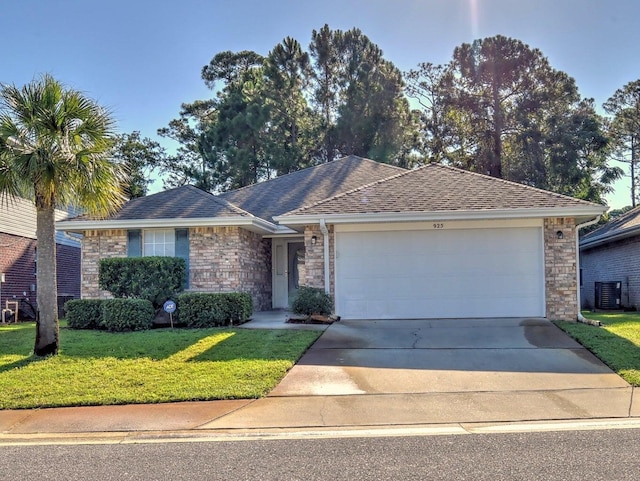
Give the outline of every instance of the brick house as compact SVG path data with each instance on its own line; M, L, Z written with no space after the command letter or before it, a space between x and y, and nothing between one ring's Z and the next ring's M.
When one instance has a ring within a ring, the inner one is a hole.
M583 309L604 308L640 308L640 249L640 207L636 207L586 235L580 240L581 300L581 305Z
M4 281L1 285L0 302L1 307L6 308L6 301L18 301L22 317L31 317L35 314L31 306L36 307L37 284L36 267L37 263L36 210L32 202L25 199L13 197L4 199L0 204L0 270L4 275ZM74 237L57 230L56 235L57 279L59 301L80 297L80 289L81 243L79 237ZM70 216L67 212L56 210L56 220L62 220Z
M190 186L186 186L132 200L109 219L75 218L57 224L61 230L83 233L82 298L99 298L109 296L96 285L100 258L147 255L171 255L185 258L188 266L190 291L250 291L256 310L286 308L300 284L324 288L335 300L337 314L349 319L450 318L479 317L540 317L575 320L578 312L577 237L579 226L603 213L603 206L487 176L435 164L411 171L352 156L215 196Z

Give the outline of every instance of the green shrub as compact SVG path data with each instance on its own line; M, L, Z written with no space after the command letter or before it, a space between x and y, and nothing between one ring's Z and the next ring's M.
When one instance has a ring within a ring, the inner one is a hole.
M143 330L151 328L155 315L155 311L151 302L145 299L109 299L102 301L102 319L101 326L110 331L115 332Z
M116 298L139 298L149 300L155 308L161 307L165 301L183 290L183 283L186 277L186 265L184 259L171 257L138 257L134 258L109 258L100 260L99 277L99 287L108 291Z
M177 298L177 305L178 321L190 327L215 327L241 323L250 318L253 310L253 302L250 294L246 293L184 293Z
M66 318L68 323L68 327L74 329L96 329L100 327L101 321L101 305L104 300L96 299L77 299L75 300L70 300L65 303Z
M330 315L333 309L333 301L330 295L320 288L301 286L298 291L297 295L292 304L292 311L297 314L308 315L316 314L323 315Z

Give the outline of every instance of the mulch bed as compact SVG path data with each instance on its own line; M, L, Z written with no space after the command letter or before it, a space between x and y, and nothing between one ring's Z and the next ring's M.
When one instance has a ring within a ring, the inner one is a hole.
M332 323L340 320L340 318L336 316L330 316L312 315L307 317L291 318L287 319L286 323L301 324L332 324Z

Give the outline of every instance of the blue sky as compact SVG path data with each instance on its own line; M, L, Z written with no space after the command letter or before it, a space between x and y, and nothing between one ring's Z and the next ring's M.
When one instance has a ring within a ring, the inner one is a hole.
M599 107L617 88L640 77L640 29L636 26L640 13L640 0L326 0L319 1L216 0L4 0L0 17L0 45L4 46L0 66L0 82L21 85L47 71L66 84L83 91L112 110L122 133L137 130L171 148L169 141L158 139L155 131L177 116L181 104L212 95L200 78L200 70L217 53L224 50L254 50L264 55L286 36L294 37L306 48L313 29L320 29L326 22L333 29L360 28L402 70L413 68L420 62L445 63L450 59L454 48L464 42L499 34L519 39L543 52L554 68L565 71L575 79L583 96L594 98ZM628 180L616 184L616 194L608 197L610 206L619 207L629 204Z

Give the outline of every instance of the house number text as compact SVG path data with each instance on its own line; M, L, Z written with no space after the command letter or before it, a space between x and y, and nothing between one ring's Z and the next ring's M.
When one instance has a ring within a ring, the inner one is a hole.
M436 229L443 229L445 227L444 223L433 223L433 228Z

